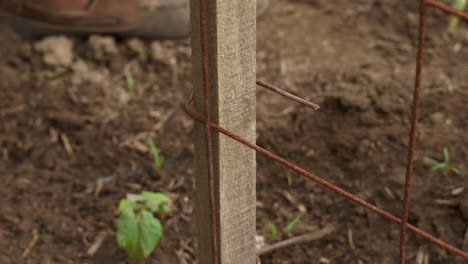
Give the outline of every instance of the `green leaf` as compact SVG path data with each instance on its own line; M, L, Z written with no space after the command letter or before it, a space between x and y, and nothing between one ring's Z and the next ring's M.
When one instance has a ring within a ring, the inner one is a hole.
M466 0L453 0L452 5L453 8L460 10L464 10L466 8L468 1Z
M431 168L431 170L434 170L432 171L436 170L441 169L445 167L446 167L446 163L440 163L436 165Z
M453 0L451 6L456 9L463 11L466 7L468 2L467 0ZM450 15L449 18L449 28L454 28L458 25L459 21L459 19L458 17L454 15Z
M276 239L278 234L278 232L277 228L275 224L271 222L269 222L268 225L271 231L271 233L274 239Z
M444 146L443 151L444 160L447 164L449 162L450 158L448 149L445 147Z
M449 18L448 22L449 26L449 28L451 28L452 29L457 27L459 23L459 17L458 17L454 15L450 15Z
M121 212L126 211L124 210L129 210L133 211L141 209L143 209L144 206L133 201L126 199L124 199L120 201L119 208L118 210Z
M142 47L136 44L130 44L129 47L134 51L139 54L142 58L146 58L147 57L146 50Z
M168 208L167 203L169 202L169 198L165 195L161 193L157 193L144 191L141 195L146 198L146 204L149 210L150 210L154 213L160 212L163 211L167 211Z
M133 92L135 88L135 82L133 76L130 72L126 72L125 74L127 85L128 90L129 92Z
M165 160L165 157L161 155L159 155L157 160L156 161L155 165L157 170L161 168Z
M164 195L166 194L151 192L147 191L143 191L141 194L141 196L147 199L152 200L163 202L168 202L169 200L168 196Z
M153 154L154 162L152 166L152 167L155 171L159 170L162 166L164 162L165 159L164 156L160 155L160 154L152 138L148 138L148 142L151 150Z
M167 212L171 211L171 207L169 205L165 204L162 206L162 207L161 211L166 212Z
M64 73L67 72L67 68L61 67L58 68L54 71L46 71L44 74L46 77L52 79L58 77Z
M284 229L285 232L289 232L298 222L301 218L300 214L299 216L298 216L291 221Z
M136 252L138 247L138 225L137 221L136 216L133 211L124 211L120 216L118 221L117 232L117 237L118 245L126 250L129 255L133 252Z
M149 211L141 211L140 215L136 215L131 211L126 211L121 216L118 223L118 234L117 234L119 246L125 249L128 255L133 258L141 260L147 258L154 249L162 236L162 227L159 220L154 217Z
M129 201L136 202L143 202L147 199L145 197L140 194L127 194L126 197Z
M161 224L159 220L153 216L153 214L147 211L142 211L141 220L139 224L139 246L141 250L142 255L144 258L148 257L150 253L154 250L161 237L163 233Z
M155 145L155 144L151 137L149 139L148 137L148 142L151 150L154 156L154 157L159 156L159 152Z
M429 162L435 164L439 164L440 162L428 157L426 157L423 159L427 162Z
M451 170L457 174L461 174L460 170L456 168L451 168Z
M287 175L287 182L288 186L292 186L293 182L293 179L291 175Z

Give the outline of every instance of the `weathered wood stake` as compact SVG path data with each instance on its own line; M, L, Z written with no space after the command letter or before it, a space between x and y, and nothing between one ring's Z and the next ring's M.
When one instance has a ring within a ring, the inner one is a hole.
M213 122L253 142L255 138L256 119L255 110L256 101L255 97L256 61L255 55L256 41L256 2L252 0L207 0L207 32L209 64L209 75L211 86L211 118ZM255 247L255 207L256 201L255 180L256 170L255 151L227 137L212 130L213 165L214 170L217 232L218 264L256 264ZM200 264L213 264L213 255L211 239L212 231L211 224L206 131L206 125L196 122L195 128L196 174L196 205L199 257ZM191 0L193 82L194 86L194 107L199 114L204 116L205 112L202 59L200 16L200 0Z

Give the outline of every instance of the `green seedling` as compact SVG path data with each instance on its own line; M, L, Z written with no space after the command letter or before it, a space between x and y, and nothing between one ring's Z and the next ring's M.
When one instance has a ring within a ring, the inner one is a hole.
M126 80L127 84L128 91L131 93L133 93L135 89L136 85L132 74L130 72L126 72L125 75Z
M152 165L152 169L155 171L157 171L161 168L163 164L165 159L163 155L160 154L152 138L148 138L148 142L152 153L153 155L154 160Z
M451 6L456 9L462 11L465 9L468 3L468 0L453 0L452 4ZM450 15L449 18L449 29L453 29L457 27L459 23L460 19L459 17L454 15Z
M291 221L283 230L285 232L290 232L294 226L298 223L301 218L300 214L299 216L298 216Z
M457 173L455 174L460 174L460 170L452 166L452 161L451 163L449 152L446 146L443 149L443 155L444 161L440 162L431 158L427 157L424 159L428 162L434 164L434 166L430 169L434 171L439 169L443 171L443 176L447 176L452 172Z
M270 227L271 234L274 239L276 239L278 235L278 230L275 224L271 222L269 222L268 225L269 229Z
M53 71L46 71L44 72L44 76L47 78L52 79L56 78L67 72L68 69L63 67L60 67Z
M287 182L288 186L292 186L293 183L293 179L291 175L289 174L285 177L287 177Z
M144 59L147 57L147 53L145 49L139 45L135 44L130 44L129 46L131 50L132 50L138 54L140 54L138 55Z
M121 199L119 206L119 211L120 215L117 226L117 241L119 246L124 249L131 258L142 260L148 257L155 248L163 234L162 226L158 218L153 214L168 211L170 209L168 205L169 199L165 194L157 193L143 191L141 194L127 194L126 199Z
M290 232L299 221L301 218L300 214L299 216L295 217L291 222L290 221L286 227L284 227L283 232ZM272 222L268 222L268 226L270 229L273 239L277 239L279 232L277 226Z

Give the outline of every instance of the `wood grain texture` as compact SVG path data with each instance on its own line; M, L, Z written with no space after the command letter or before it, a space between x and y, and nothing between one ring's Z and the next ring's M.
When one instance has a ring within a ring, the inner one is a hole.
M212 121L254 143L255 139L256 118L255 111L256 106L255 91L256 62L255 58L256 38L256 2L252 0L208 0L208 30L212 112ZM255 153L256 152L213 130L214 173L216 185L219 259L221 264L256 263L255 250L255 178L256 172ZM208 168L204 125L197 123L195 127L195 141L197 174L196 183L196 207L199 251L199 264L211 263L211 233L209 210ZM194 106L199 114L204 115L203 86L201 51L199 0L191 0L192 47L192 54L194 89Z

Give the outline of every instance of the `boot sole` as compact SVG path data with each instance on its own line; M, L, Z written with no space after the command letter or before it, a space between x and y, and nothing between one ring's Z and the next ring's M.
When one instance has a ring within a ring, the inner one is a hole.
M134 37L158 39L179 39L188 37L190 34L190 14L189 1L182 0L180 4L160 8L152 12L148 17L144 24L133 28L131 26L126 28L100 27L88 27L84 28L70 27L51 24L13 15L0 9L0 23L8 24L17 32L24 37L30 39L34 39L42 37L46 35L61 34L79 36L85 36L91 34L108 34L126 37ZM257 12L258 16L264 13L268 5L268 0L257 0Z

